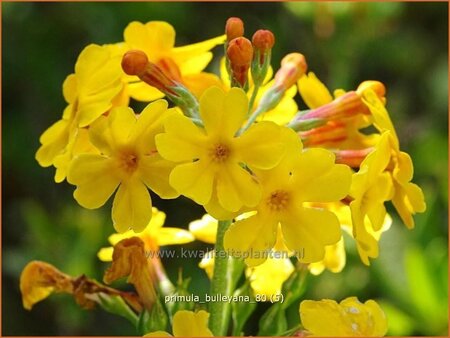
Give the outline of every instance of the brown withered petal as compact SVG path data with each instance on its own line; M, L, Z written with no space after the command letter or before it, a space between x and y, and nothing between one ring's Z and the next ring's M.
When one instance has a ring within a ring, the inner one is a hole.
M20 281L20 288L22 295L22 299L24 308L30 311L34 304L48 297L52 292L58 292L73 293L73 288L70 276L63 273L50 264L39 261L32 261L25 267L21 274Z
M152 306L156 299L156 293L154 288L153 281L155 280L154 273L150 264L148 264L143 242L138 236L124 239L115 245L114 248L112 264L106 271L104 277L104 283L109 284L118 279L123 277L128 276L127 282L133 284L136 289L138 294L146 309L151 309Z
M98 294L103 293L109 295L122 297L136 312L142 311L142 306L136 294L129 292L124 292L102 285L94 280L89 279L83 275L77 278L72 277L63 273L50 264L39 261L32 261L23 269L20 279L20 288L22 295L23 305L25 309L30 310L37 303L43 300L52 294L60 292L71 294L79 305L83 308L90 309L100 302Z

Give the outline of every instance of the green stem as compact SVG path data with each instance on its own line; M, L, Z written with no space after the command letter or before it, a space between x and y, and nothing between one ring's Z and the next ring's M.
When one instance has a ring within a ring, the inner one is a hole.
M260 88L260 85L255 83L253 89L252 95L249 102L249 110L248 115L250 115L250 114L253 109L254 103L258 92Z
M224 236L226 231L230 225L232 221L219 221L216 239L215 249L214 272L211 284L211 297L220 296L231 296L233 291L233 283L232 279L233 261L226 253L223 244ZM209 306L210 313L209 326L214 336L226 336L230 317L230 303L222 301L219 299L210 303Z

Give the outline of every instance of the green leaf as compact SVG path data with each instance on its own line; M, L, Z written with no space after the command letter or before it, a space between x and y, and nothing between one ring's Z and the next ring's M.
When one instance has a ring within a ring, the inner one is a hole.
M98 296L100 306L107 312L121 316L129 320L135 327L138 323L138 317L130 308L122 298L122 297L115 295L108 295L104 293L99 293Z
M240 302L241 301L232 302L231 306L232 310L233 330L232 336L238 336L242 335L242 331L244 326L246 322L250 316L254 311L256 309L257 305L254 299L252 290L249 283L247 281L243 286L235 291L233 296L239 297L240 296L249 297L250 301L246 301Z
M168 317L160 301L157 300L150 311L146 310L143 311L140 316L137 324L137 328L138 332L141 336L155 331L165 331L167 327L168 323Z
M264 313L259 322L259 329L258 336L276 336L280 335L287 330L287 321L286 317L285 310L282 303L278 302L273 305Z

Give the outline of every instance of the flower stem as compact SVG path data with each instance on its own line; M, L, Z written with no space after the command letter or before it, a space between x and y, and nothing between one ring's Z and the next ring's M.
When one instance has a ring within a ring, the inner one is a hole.
M230 304L214 296L231 296L233 292L233 259L228 257L224 249L223 242L225 233L232 221L219 221L216 238L215 251L214 272L211 285L211 296L217 299L209 304L210 315L209 324L211 330L214 336L226 336L230 317Z

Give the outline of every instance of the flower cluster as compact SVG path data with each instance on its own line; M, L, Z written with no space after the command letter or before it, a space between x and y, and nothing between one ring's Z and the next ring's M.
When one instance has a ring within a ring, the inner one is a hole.
M127 275L138 293L124 293L89 280L85 281L91 287L80 289L75 278L65 275L46 263L34 262L24 270L20 283L26 309L55 291L66 292L133 320L142 334L163 335L172 321L174 336L226 335L230 309L224 304L210 304L208 313L191 302L163 305L157 295L187 294L187 283L181 279L175 287L166 276L161 259L147 253L159 251L160 246L187 243L197 239L216 245L214 255L200 263L211 279L213 292L268 296L263 301L289 290L289 304L300 297L305 273L320 274L325 268L337 274L345 267L344 231L354 238L362 261L367 265L378 256L378 240L393 222L384 205L391 202L408 229L414 227L413 214L425 211L424 197L420 188L412 182L413 166L408 154L400 150L400 143L386 107L386 88L380 81L365 81L352 91L337 90L332 94L308 68L305 56L299 53L286 54L274 76L270 60L275 38L269 30L257 30L251 40L244 37L244 23L238 18L229 18L224 35L187 46L175 47L175 29L166 22L131 23L125 28L123 42L106 45L89 45L79 55L74 72L63 83L63 94L67 104L61 119L42 134L36 158L42 167L56 167L55 182L65 181L75 186L74 199L87 209L100 208L113 194L112 223L117 233L108 238L113 247L101 249L98 257L113 264L105 273L105 284ZM380 307L372 299L362 305L356 298L348 298L339 304L330 300L302 302L300 306L301 330L314 335L354 335L377 336L386 334L386 321ZM187 230L163 227L165 214L153 207L149 190L163 199L173 199L181 195L204 207L207 214L202 220L192 222ZM223 44L224 50L220 76L204 72L213 55L210 49ZM255 308L233 306L233 316L248 316ZM131 108L135 100L149 103L139 114ZM244 321L234 323L233 335L241 335ZM295 97L298 93L309 109L299 110ZM239 278L245 269L245 283L237 289ZM269 310L282 317L283 306ZM324 317L330 324L326 329L321 325ZM374 126L371 134L361 130ZM265 330L260 332L282 334Z

